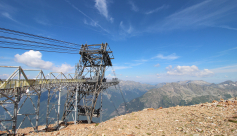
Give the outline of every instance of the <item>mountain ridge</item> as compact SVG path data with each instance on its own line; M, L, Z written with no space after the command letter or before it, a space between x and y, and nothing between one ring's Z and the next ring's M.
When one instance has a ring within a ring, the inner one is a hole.
M217 100L221 98L228 99L228 98L237 96L237 82L229 81L223 82L218 84L214 84L203 81L197 81L187 80L185 81L181 81L169 83L165 83L162 87L158 88L154 88L145 93L143 96L134 99L126 104L127 106L127 112L139 111L145 108L154 108L165 107L167 108L173 106L179 105L183 106L196 104L204 102L210 102L213 100ZM125 112L125 108L124 104L121 104L119 108L118 107L119 114L124 114ZM117 112L113 112L110 116L116 116Z

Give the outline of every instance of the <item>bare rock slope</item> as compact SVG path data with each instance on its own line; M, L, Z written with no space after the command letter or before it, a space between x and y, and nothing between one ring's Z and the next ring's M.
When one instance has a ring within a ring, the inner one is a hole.
M31 133L26 134L29 135L65 135L76 136L80 135L87 136L118 136L122 135L126 136L159 135L191 135L195 136L202 135L237 135L237 101L232 99L226 101L222 99L220 102L214 101L211 103L204 103L196 105L188 106L179 106L167 108L163 108L161 107L157 109L150 108L120 116L115 117L105 122L97 124L84 124L70 125L65 128L58 131L49 132ZM19 131L21 133L26 133L27 128Z

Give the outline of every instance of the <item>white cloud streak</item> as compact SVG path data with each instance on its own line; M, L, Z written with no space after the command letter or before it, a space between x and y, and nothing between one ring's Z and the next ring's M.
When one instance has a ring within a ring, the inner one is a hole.
M160 67L160 64L159 63L154 66L156 67Z
M136 12L140 11L139 10L139 8L133 3L135 2L129 1L130 6L131 4L131 9Z
M113 76L110 74L105 77L107 78L115 78L115 76Z
M122 20L119 25L120 30L119 31L119 36L115 38L121 37L119 38L122 39L126 39L124 38L135 36L140 34L140 32L136 31L136 30L131 24L127 25L124 25L124 23Z
M211 76L215 73L212 71L207 69L201 70L200 71L198 67L194 65L190 66L177 66L173 68L172 69L172 65L168 65L170 66L166 67L167 73L168 75L177 76L186 76L201 77L206 77Z
M2 15L3 16L13 21L18 23L19 22L14 19L13 18L8 12L3 12L1 13Z
M96 27L98 24L99 23L94 21L88 22L85 18L83 22L85 23L83 24L90 25Z
M121 33L131 34L133 31L134 30L132 26L130 24L130 26L126 28L123 23L123 21L121 21L119 27L120 25L120 28L124 31Z
M130 66L128 67L138 66L144 63L124 63Z
M149 61L145 59L141 59L139 60L135 60L133 61L140 62L145 62Z
M63 64L59 67L54 65L52 62L48 61L46 61L42 60L42 54L38 51L31 50L26 52L21 55L17 54L15 56L15 61L26 65L30 67L38 68L43 69L52 70L56 72L61 72L66 73L72 70L73 70L74 67L73 67L68 64Z
M95 0L95 6L96 8L100 13L101 14L108 20L112 23L114 19L113 18L109 16L107 6L107 1L105 0Z
M179 58L179 56L177 56L174 52L173 54L166 56L162 55L164 54L159 54L156 56L151 59L154 59L156 58L161 59L170 60L174 60Z
M235 47L230 49L224 50L218 53L228 53L229 51L236 50L237 48L237 47Z
M100 28L104 31L108 33L111 33L109 31L104 28L100 25L99 25L97 21L94 20L83 12L74 5L67 0L64 0L76 10L86 17L92 21L92 24L96 24L96 28L98 26ZM84 21L84 23L85 23L85 22ZM90 22L90 24L91 24L91 23Z
M7 74L2 74L1 76L0 74L0 79L6 79L11 75Z
M114 66L113 68L116 70L123 69L133 68L130 66Z
M219 25L225 20L230 19L230 15L229 13L237 9L237 5L235 1L217 0L207 0L179 11L174 13L167 17L162 21L155 24L148 29L148 31L150 31L154 32L154 30L159 31L163 31L179 29L194 29L202 27L207 27L212 26L210 27L215 27ZM227 28L228 30L228 27L224 27Z
M236 30L237 32L237 28L230 27L226 25L223 25L218 27L223 28L231 30Z
M48 20L49 19L41 18L35 18L34 20L39 24L47 26L51 25Z
M218 73L236 73L237 71L237 65L231 65L229 66L221 67L213 69L211 69L213 72Z
M166 9L170 6L166 5L163 5L163 6L157 8L153 10L151 10L147 12L144 13L146 14L151 14L157 12L161 10Z

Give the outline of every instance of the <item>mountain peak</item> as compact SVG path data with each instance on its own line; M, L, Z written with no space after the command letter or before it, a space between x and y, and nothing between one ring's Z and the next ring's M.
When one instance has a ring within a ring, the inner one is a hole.
M184 85L190 83L201 85L208 85L212 84L202 80L186 80L184 81L180 81L176 82L182 85Z
M228 81L225 81L219 84L228 84L229 85L234 83L234 82L230 80L226 80Z

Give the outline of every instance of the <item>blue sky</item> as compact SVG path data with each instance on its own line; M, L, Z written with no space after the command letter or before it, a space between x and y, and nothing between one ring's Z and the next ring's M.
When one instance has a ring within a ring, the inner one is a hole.
M115 58L113 61L114 68L119 79L137 81L147 83L171 82L183 80L202 80L215 83L231 80L236 81L237 79L237 11L237 0L201 0L197 1L189 0L171 0L167 1L161 0L78 0L42 0L38 1L26 0L0 0L0 27L20 31L75 43L82 44L108 43L113 51ZM81 55L73 54L65 54L20 50L6 49L0 48L0 65L9 66L21 66L24 68L39 69L43 69L46 73L52 71L74 72L74 66L78 61ZM1 68L0 78L5 78L13 71ZM111 69L106 73L106 77L112 77Z

